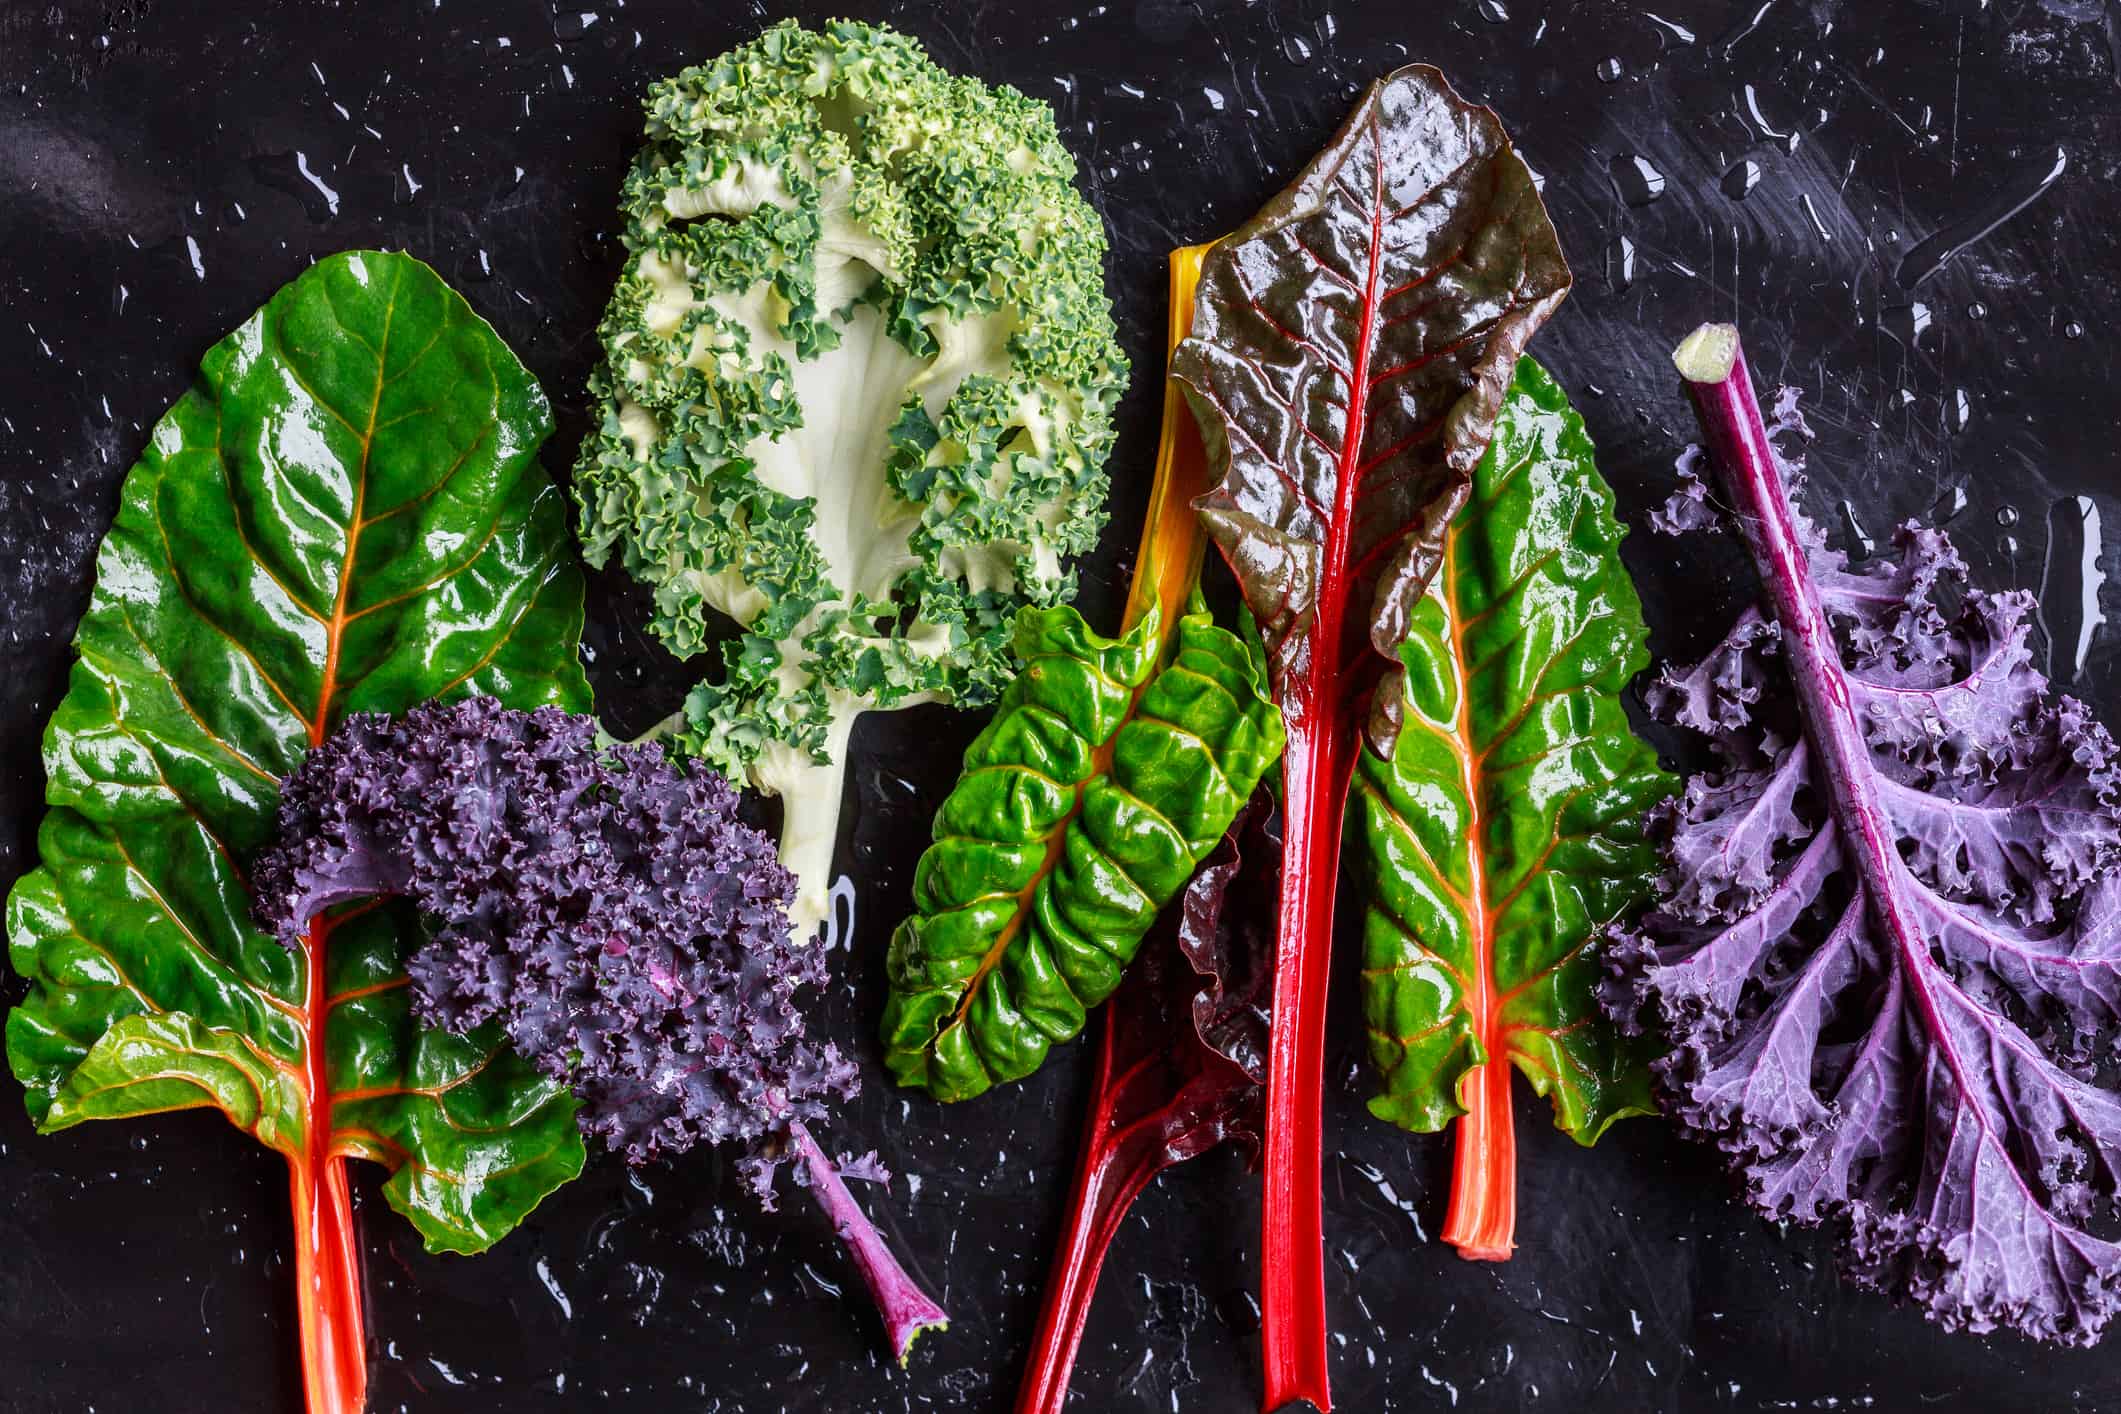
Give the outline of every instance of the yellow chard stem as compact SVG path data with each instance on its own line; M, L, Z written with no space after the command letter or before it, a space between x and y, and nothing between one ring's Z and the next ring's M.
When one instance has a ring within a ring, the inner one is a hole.
M1135 571L1120 630L1128 631L1154 606L1160 613L1159 632L1167 646L1176 636L1177 624L1200 578L1207 539L1191 503L1209 489L1208 467L1198 428L1179 386L1167 380L1157 462ZM1170 289L1167 358L1190 332L1202 261L1215 242L1175 249L1170 256Z

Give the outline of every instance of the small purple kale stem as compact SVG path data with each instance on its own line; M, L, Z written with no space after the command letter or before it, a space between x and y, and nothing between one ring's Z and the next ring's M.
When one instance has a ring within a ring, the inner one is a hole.
M1769 596L1831 812L1866 887L1873 916L1890 942L1959 1083L1966 1089L1959 1057L1950 1048L1948 1027L1939 1019L1928 982L1929 954L1921 932L1907 916L1900 878L1903 869L1893 833L1879 802L1869 746L1858 721L1841 657L1799 540L1735 325L1703 324L1674 349L1673 360L1687 384L1711 462L1718 468L1744 539Z
M788 1136L806 1167L810 1189L825 1210L863 1278L884 1321L889 1340L902 1368L907 1364L914 1341L923 1331L947 1329L948 1317L941 1307L923 1292L899 1262L854 1199L837 1169L800 1121L789 1122Z

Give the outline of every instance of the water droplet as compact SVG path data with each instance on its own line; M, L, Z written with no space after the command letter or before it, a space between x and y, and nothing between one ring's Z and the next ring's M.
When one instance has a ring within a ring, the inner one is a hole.
M1776 127L1762 111L1757 86L1749 83L1742 86L1742 97L1747 113L1762 137L1779 142L1787 151L1794 153L1802 142L1802 134L1793 127L1783 129Z
M1632 206L1645 206L1658 199L1665 189L1666 179L1659 169L1639 155L1623 154L1612 159L1610 168L1614 182L1625 202Z
M1605 254L1605 266L1608 283L1616 293L1628 290L1634 281L1636 269L1636 246L1632 239L1621 235L1607 246Z
M1302 65L1309 63L1314 54L1309 43L1299 35L1289 34L1284 37L1282 48L1285 55L1292 64Z
M2020 513L2014 506L2004 505L1996 510L1994 517L1997 525L2006 528L2015 526L2020 518Z
M2064 325L2062 331L2063 335L2066 339L2073 340L2081 338L2085 331L2083 324L2072 319Z
M1204 87L1201 92L1212 110L1219 112L1225 109L1227 101L1224 95L1218 90L1212 87Z
M1599 62L1595 70L1597 77L1603 82L1610 83L1617 82L1625 73L1624 67L1619 57L1609 56Z
M850 876L843 874L837 876L828 894L828 908L823 945L828 951L838 947L852 947L857 919L857 892Z
M2060 178L2067 168L2067 151L2057 146L2046 164L2025 169L2002 182L1990 198L1959 219L1948 223L1908 251L1896 266L1894 280L1902 288L1911 291L1961 251L1981 240L2023 210Z
M409 165L401 164L398 176L394 179L393 196L394 203L401 206L410 205L423 186L410 171Z
M255 178L262 184L292 196L300 202L311 220L320 223L327 221L338 213L340 194L314 170L305 152L297 151L265 154L250 158L247 164Z
M1733 164L1723 175L1720 181L1721 190L1733 200L1742 200L1756 187L1761 175L1761 169L1758 163L1748 159Z
M1941 526L1951 521L1964 512L1969 504L1968 496L1963 485L1954 485L1938 497L1931 507L1930 518L1933 524Z
M224 218L228 224L237 225L247 220L247 213L241 203L231 201L224 212Z
M1508 11L1502 0L1477 0L1476 11L1483 20L1491 24L1501 24L1509 19Z
M2099 629L2107 622L2099 604L2106 577L2100 566L2104 545L2099 506L2088 496L2072 496L2055 501L2048 514L2049 536L2039 598L2039 614L2047 642L2047 672L2052 679L2067 683L2081 677Z
M1851 502L1845 499L1839 503L1839 512L1849 545L1849 557L1852 562L1861 562L1871 557L1875 551L1875 542L1858 520Z
M2019 539L2013 535L2005 534L1997 538L1995 544L1998 554L2007 559L2013 559L2018 556L2022 548Z
M1978 300L1969 303L1965 309L1966 316L1971 320L1978 321L1987 318L1988 310L1985 304Z
M1953 395L1952 430L1956 432L1964 431L1971 419L1971 398L1965 387L1955 388Z
M1931 326L1933 317L1927 305L1918 301L1905 306L1890 307L1884 311L1881 326L1886 333L1904 345L1914 347Z
M570 42L580 38L599 22L600 17L597 13L588 11L569 11L554 15L552 24L555 37L562 42Z
M1820 214L1811 194L1806 192L1800 194L1799 204L1812 224L1816 233L1822 241L1831 242L1833 237Z

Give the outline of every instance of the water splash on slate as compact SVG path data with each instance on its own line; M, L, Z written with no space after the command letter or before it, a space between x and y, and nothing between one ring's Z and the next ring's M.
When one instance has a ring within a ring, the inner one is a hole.
M313 222L323 224L339 213L340 194L318 174L303 150L253 156L247 163L253 175L261 184L296 198Z
M1636 273L1636 243L1628 236L1619 236L1607 246L1605 257L1605 271L1608 283L1616 293L1628 290L1633 284Z
M1895 269L1895 283L1910 292L1961 251L1987 237L2038 198L2064 174L2069 164L2066 149L2056 146L2047 162L2024 168L2000 186L1990 198L1959 219L1946 224L1909 250Z
M1629 206L1645 207L1662 196L1666 185L1665 175L1645 157L1635 154L1621 154L1611 159L1610 168L1614 183L1622 198Z
M2106 576L2100 565L2104 544L2100 508L2089 496L2079 495L2058 499L2048 513L2049 536L2039 599L2039 616L2047 641L2047 676L2059 683L2072 683L2083 675L2098 630L2107 622L2099 603Z

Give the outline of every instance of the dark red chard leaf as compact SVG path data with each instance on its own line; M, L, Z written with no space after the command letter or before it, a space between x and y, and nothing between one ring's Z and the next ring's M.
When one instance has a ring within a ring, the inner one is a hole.
M1224 839L1158 924L1107 1009L1080 1164L1069 1206L1070 1217L1049 1282L1033 1356L1017 1401L1017 1414L1059 1414L1104 1255L1133 1201L1160 1170L1233 1140L1258 1153L1260 1104L1267 1063L1280 834L1273 793L1262 784L1240 812Z
M1699 668L1666 672L1652 708L1716 736L1726 768L1694 779L1666 819L1664 902L1609 953L1618 972L1608 1002L1625 1022L1652 1021L1674 1046L1659 1068L1669 1115L1727 1152L1752 1204L1776 1220L1847 1222L1844 1264L1855 1281L1911 1300L1947 1329L2006 1329L2078 1345L2095 1339L2121 1302L2121 1248L2111 1238L2121 1160L2121 1102L2106 1062L2121 1024L2121 762L2107 733L2080 703L2048 693L2025 648L2031 595L1982 593L1942 533L1905 526L1895 554L1852 567L1793 506L1730 326L1704 326L1678 353L1725 494L1761 576L1769 614L1747 614Z
M1220 485L1196 503L1261 625L1286 726L1287 839L1267 1117L1262 1294L1267 1408L1303 1398L1328 1409L1319 1192L1319 1122L1324 995L1342 809L1361 726L1380 678L1397 671L1397 651L1439 558L1442 533L1464 500L1521 349L1566 293L1570 276L1531 177L1492 111L1462 101L1433 67L1415 65L1377 82L1303 176L1207 258L1192 336L1181 346L1172 370L1189 392ZM1372 734L1388 750L1393 723L1380 713Z
M1415 64L1374 84L1340 132L1297 181L1207 257L1192 336L1181 346L1172 371L1190 391L1211 461L1223 480L1196 506L1239 577L1264 634L1276 683L1297 696L1305 681L1348 688L1396 667L1397 651L1440 556L1441 535L1463 500L1523 346L1564 297L1571 278L1532 178L1492 111L1463 102L1434 67Z

